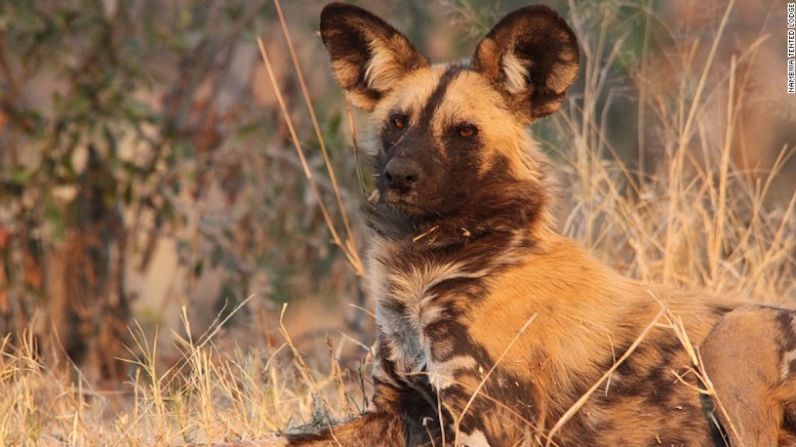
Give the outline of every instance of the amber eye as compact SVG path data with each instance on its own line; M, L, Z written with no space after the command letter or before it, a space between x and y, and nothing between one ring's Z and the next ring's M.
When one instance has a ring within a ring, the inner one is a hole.
M475 126L468 124L464 124L466 125L462 125L457 128L457 134L461 137L468 138L473 136L477 133L477 129Z
M403 115L397 114L395 114L391 116L391 122L394 127L398 129L403 129L406 127L407 123L407 117Z

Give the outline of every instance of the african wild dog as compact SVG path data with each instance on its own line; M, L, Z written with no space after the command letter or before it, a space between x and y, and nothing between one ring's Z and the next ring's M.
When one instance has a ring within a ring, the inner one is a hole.
M552 9L534 5L514 11L499 22L479 44L471 61L433 65L399 32L379 18L358 7L337 3L326 6L321 15L321 38L330 53L333 74L354 104L369 113L365 146L372 152L378 192L366 207L375 236L369 251L368 282L377 310L377 361L373 374L375 392L372 408L360 417L318 433L288 436L290 446L375 446L456 445L497 447L548 444L547 434L567 410L624 354L664 306L681 318L692 343L701 346L704 363L730 419L714 424L714 403L694 390L700 386L686 349L670 327L653 326L634 351L549 442L559 446L694 446L723 445L721 424L736 446L768 446L796 441L796 312L720 301L702 294L677 292L627 279L600 264L575 244L552 230L546 161L525 129L528 123L557 111L578 70L579 52L574 33Z

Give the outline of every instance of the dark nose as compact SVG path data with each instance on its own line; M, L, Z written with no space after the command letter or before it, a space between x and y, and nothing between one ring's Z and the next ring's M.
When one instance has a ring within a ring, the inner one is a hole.
M421 171L418 165L414 161L404 158L396 158L389 161L385 167L384 172L384 178L388 187L400 189L409 189L420 180L421 175Z

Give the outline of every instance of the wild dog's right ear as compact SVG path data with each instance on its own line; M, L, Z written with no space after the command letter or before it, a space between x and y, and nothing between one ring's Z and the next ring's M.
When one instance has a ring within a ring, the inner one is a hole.
M321 13L320 31L322 39L331 57L332 71L338 83L348 92L353 104L370 112L382 97L389 92L396 81L413 70L429 65L428 59L419 53L405 36L381 19L368 11L352 5L341 3L333 3L326 6Z
M579 51L575 35L566 23L555 11L544 5L532 5L517 10L504 17L486 36L478 45L473 61L473 67L493 82L498 88L509 96L511 108L530 121L555 112L559 108L566 90L574 81L577 75L579 60Z

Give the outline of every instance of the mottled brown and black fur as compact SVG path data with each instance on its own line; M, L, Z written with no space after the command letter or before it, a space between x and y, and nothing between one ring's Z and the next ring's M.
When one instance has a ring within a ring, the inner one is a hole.
M368 113L364 142L371 154L378 191L366 206L373 231L367 271L368 287L377 307L377 353L373 376L375 391L372 408L360 417L321 432L289 436L289 446L404 446L429 445L504 446L548 444L562 446L723 446L727 435L734 445L765 446L793 442L796 425L796 315L791 311L718 300L703 293L679 292L630 280L602 265L573 242L557 234L551 226L547 162L526 130L528 123L557 111L578 72L579 52L575 36L562 18L544 5L518 9L501 20L479 44L471 61L433 65L399 32L370 12L337 2L323 9L320 34L331 56L332 71L351 101ZM727 434L714 421L717 404L695 390L701 387L690 357L671 327L655 326L632 353L551 440L550 429L578 399L612 367L664 307L680 318L692 343L701 347L704 363L728 415L719 415Z

